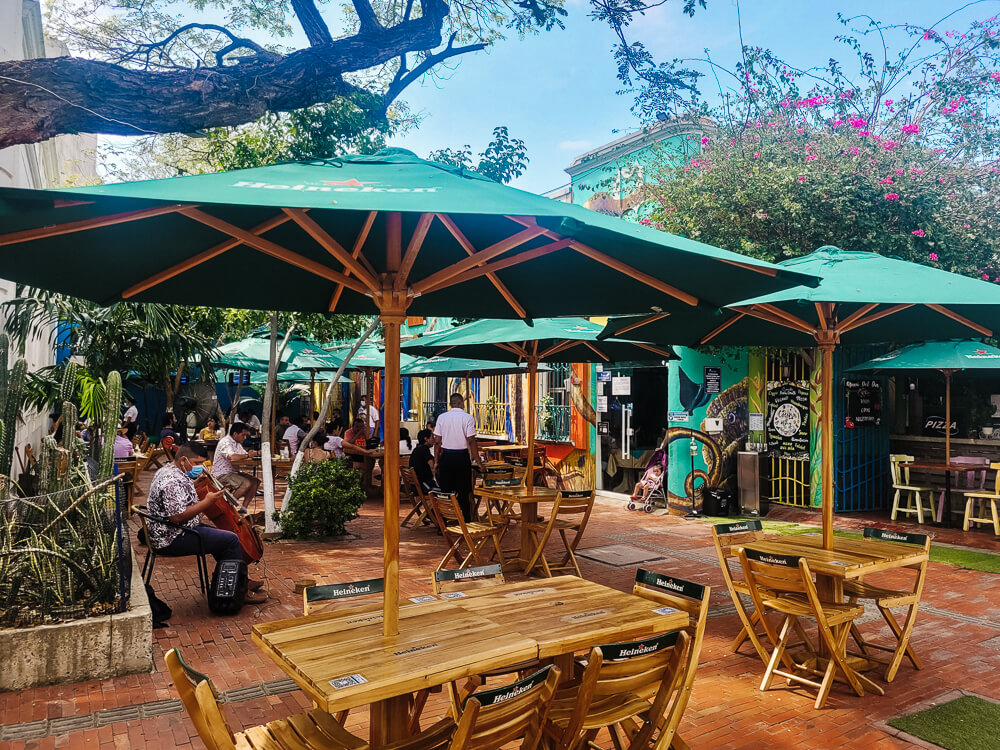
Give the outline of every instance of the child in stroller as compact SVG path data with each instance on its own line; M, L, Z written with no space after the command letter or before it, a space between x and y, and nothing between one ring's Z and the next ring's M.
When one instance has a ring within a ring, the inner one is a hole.
M653 455L647 465L646 470L641 480L636 484L627 506L627 510L634 510L638 502L642 502L644 511L648 513L653 510L653 497L663 498L662 486L666 471L667 453L665 449L659 449Z

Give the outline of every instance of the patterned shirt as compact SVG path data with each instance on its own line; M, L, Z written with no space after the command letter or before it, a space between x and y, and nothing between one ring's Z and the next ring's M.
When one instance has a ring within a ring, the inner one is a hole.
M219 440L213 457L212 470L213 474L218 478L231 474L237 473L237 470L230 461L230 456L247 455L247 451L230 435L227 435Z
M155 473L149 489L148 509L151 514L167 518L179 514L199 501L193 482L172 463L164 466ZM182 532L178 529L150 520L147 525L155 549L161 549L172 543ZM187 521L184 525L193 529L203 521L199 513Z

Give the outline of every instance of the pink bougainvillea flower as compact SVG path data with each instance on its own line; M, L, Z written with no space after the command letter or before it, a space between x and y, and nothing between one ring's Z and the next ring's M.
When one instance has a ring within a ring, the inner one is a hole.
M894 172L897 175L903 175L904 173L902 169L895 169Z
M901 132L905 133L914 134L919 134L919 127L916 123L904 125L901 129Z
M704 147L704 145L708 145L710 139L706 136L701 138L701 143Z
M936 34L936 32L932 29L930 30L926 30L923 36L923 39L926 40L932 39Z
M890 140L882 140L881 144L883 148L890 151L894 149L898 144L897 142Z
M797 178L799 182L804 182L807 180L806 176L801 175Z
M859 131L858 132L858 136L861 137L866 137L872 134L867 130L861 130Z
M893 104L893 100L891 99L887 99L883 102L887 105L891 105L890 106Z
M811 154L806 157L806 162L811 161L819 158L818 157L818 156L814 154Z
M982 279L989 282L990 278L989 274L985 273L982 274Z
M931 261L938 261L938 256L937 254L932 252L928 256Z
M753 159L757 159L760 157L760 153L754 153L752 157Z
M972 227L968 224L963 224L963 228L965 228L967 229Z
M900 197L898 193L888 193L883 197L888 201L892 201L899 200Z
M856 117L849 120L849 125L854 128L863 128L868 124L866 120Z
M855 146L853 146L848 149L851 153L853 155L858 155L859 153L859 148Z
M920 237L924 237L925 235L925 231L921 229L917 229L912 231L911 234ZM935 258L933 259L936 259L936 255Z
M885 184L891 185L895 183L894 182L892 178L887 176L881 180L880 180L876 183L880 185Z

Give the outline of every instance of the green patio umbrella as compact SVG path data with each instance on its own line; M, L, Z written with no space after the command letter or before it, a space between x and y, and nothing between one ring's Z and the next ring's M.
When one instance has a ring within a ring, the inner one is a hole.
M661 361L677 357L672 350L641 342L623 341L613 339L597 340L605 327L582 318L549 318L536 320L531 324L522 321L502 320L483 320L417 337L403 344L404 349L427 356L439 356L449 353L478 357L495 357L526 364L529 377L529 400L527 434L529 462L533 462L536 424L537 374L540 362L603 362L645 360L654 359ZM528 481L529 493L533 484Z
M697 305L715 308L742 297L763 294L814 280L797 272L505 186L460 168L425 161L402 149L388 149L377 154L288 163L245 170L52 191L0 188L0 277L108 304L120 299L312 312L380 313L386 342L386 401L399 402L399 328L407 316L463 315L527 318L572 314L624 314L674 310ZM385 456L385 633L398 633L398 450L392 441ZM388 435L398 430L399 415L391 408L385 416Z
M258 372L267 371L269 364L269 330L261 329L242 339L218 346L211 363L217 367ZM335 354L326 350L317 342L305 336L293 334L290 338L278 364L278 373L297 371L301 372L336 371L344 361ZM278 338L283 338L284 333L280 333Z
M488 376L527 373L527 363L515 364L507 362L455 357L436 356L428 358L418 357L411 358L411 362L401 368L401 375L407 377L461 376L466 378L475 377L479 378ZM539 372L551 370L540 364Z
M1000 370L1000 349L975 340L950 340L946 341L929 341L910 345L890 352L850 368L850 372L872 371L885 372L924 370L937 370L945 375L945 463L950 463L951 409L950 395L951 377L955 372L967 370Z
M898 343L969 336L970 331L988 338L1000 329L1000 286L923 265L871 253L846 251L826 246L800 258L784 261L778 266L818 276L822 281L815 287L799 286L729 304L726 309L708 313L695 310L610 319L602 336L619 336L666 344L690 346L709 345L818 346L822 355L821 427L823 528L824 548L833 548L833 382L833 351L837 344Z

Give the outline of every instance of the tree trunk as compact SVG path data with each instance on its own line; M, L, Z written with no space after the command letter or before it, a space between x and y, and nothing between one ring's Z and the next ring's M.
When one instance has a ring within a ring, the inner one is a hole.
M59 134L87 132L131 136L176 132L189 133L206 128L241 125L259 119L267 111L289 111L332 100L361 90L343 80L343 74L375 68L410 52L432 50L442 42L441 27L450 10L444 0L422 0L422 14L388 28L364 28L358 34L283 55L246 46L248 54L239 61L188 69L159 71L123 67L99 60L63 57L0 61L0 147L39 142ZM464 48L449 48L439 54L440 59L482 47L481 43ZM387 99L415 78L410 75L393 87ZM388 104L378 97L371 109L381 109Z
M272 312L270 323L270 341L268 374L265 387L263 406L263 417L261 443L262 478L265 510L265 533L274 533L281 530L274 517L275 511L274 477L272 462L273 406L276 397L278 364L296 326L290 326L280 347L277 346L278 312Z

